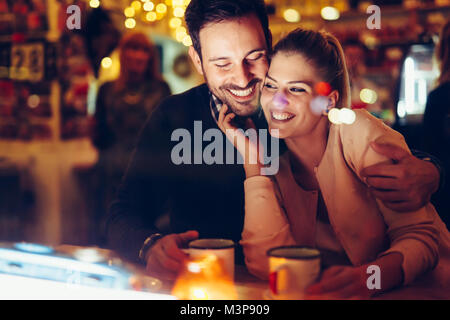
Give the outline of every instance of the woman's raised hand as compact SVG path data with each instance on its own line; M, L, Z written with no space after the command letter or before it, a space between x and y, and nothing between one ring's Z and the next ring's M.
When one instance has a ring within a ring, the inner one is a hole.
M262 151L262 145L260 145L256 127L250 118L246 118L246 126L245 130L236 127L231 121L237 116L233 113L226 113L229 109L227 105L224 104L219 113L218 124L219 128L223 131L227 138L236 148L244 159L244 167L247 178L252 176L261 175L261 171L264 166L260 161L260 155Z

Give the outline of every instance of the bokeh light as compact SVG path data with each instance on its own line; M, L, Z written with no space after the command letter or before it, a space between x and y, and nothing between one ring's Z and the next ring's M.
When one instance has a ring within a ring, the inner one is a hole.
M153 2L151 1L147 1L149 2L144 3L143 8L146 11L152 11L154 8L155 7Z
M340 13L338 9L334 7L328 6L321 9L321 15L324 20L331 20L329 21L338 20L340 17Z
M167 6L165 4L161 3L157 5L156 8L156 12L159 13L163 14L167 12Z
M112 59L109 57L104 57L101 62L101 66L106 69L111 67L112 65Z
M90 0L89 4L91 8L98 8L100 5L100 1L98 0Z
M133 29L136 25L136 23L135 19L131 18L127 18L125 21L125 27L129 29Z
M157 17L157 14L154 12L148 12L146 15L146 19L151 22L156 21Z
M300 18L300 14L297 10L293 9L288 9L284 11L283 15L284 19L288 22L295 23L295 22L299 22L301 17Z
M171 18L169 22L169 24L170 28L175 29L181 26L182 24L182 20L179 18L174 17L176 18Z
M124 9L124 15L129 18L135 16L135 9L132 7L128 7Z
M369 104L373 104L377 101L378 97L377 93L373 90L367 88L360 90L360 98L362 102Z

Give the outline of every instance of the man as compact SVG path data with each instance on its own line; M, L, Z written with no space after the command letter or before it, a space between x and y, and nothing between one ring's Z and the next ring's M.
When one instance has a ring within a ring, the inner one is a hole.
M199 236L231 239L238 243L242 231L244 215L244 197L243 182L245 177L241 164L174 164L172 152L177 143L172 135L178 128L184 128L195 138L197 121L201 121L202 130L218 129L217 118L222 102L226 103L233 112L242 117L251 116L257 127L263 128L267 126L264 117L258 113L259 87L265 77L268 67L268 56L271 45L271 36L263 0L192 0L186 11L185 19L193 42L189 54L197 70L204 76L206 83L182 94L173 96L165 100L154 113L145 126L116 199L112 206L107 225L107 235L113 248L131 258L140 258L150 272L173 275L179 270L186 255L180 248ZM374 188L374 194L388 206L400 212L422 207L439 187L439 172L433 164L418 159L391 146L378 146L376 151L393 157L396 165L378 165L366 169L367 182ZM163 236L154 225L156 218L169 211L171 233ZM200 149L195 149L194 160L208 143L203 140ZM230 144L223 135L223 143ZM243 258L238 254L238 262Z

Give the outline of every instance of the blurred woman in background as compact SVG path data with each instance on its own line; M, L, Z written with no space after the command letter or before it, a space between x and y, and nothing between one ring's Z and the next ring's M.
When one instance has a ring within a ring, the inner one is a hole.
M98 93L94 118L95 123L92 140L99 151L98 169L100 188L101 210L95 210L103 216L107 209L124 172L140 131L146 120L162 100L171 94L169 86L163 79L159 70L159 59L154 46L147 35L140 33L131 33L123 37L119 45L120 73L117 80L104 83L100 88Z
M424 130L423 137L423 150L426 151L440 159L443 163L447 177L450 171L450 21L448 21L443 28L440 38L440 41L436 48L436 57L440 66L440 75L438 79L438 87L429 94L424 115L423 130ZM440 192L434 195L432 202L449 229L450 227L450 184L448 178Z

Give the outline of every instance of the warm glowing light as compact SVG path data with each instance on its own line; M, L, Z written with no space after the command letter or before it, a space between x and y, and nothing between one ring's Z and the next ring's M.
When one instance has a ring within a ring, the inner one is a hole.
M38 95L37 95L34 94L29 96L27 101L28 105L30 108L34 108L38 107L39 103L40 103L40 99Z
M339 117L340 121L345 124L350 125L354 123L356 119L356 115L354 111L350 109L346 108L342 108L341 110L340 108Z
M134 17L135 15L135 9L132 7L128 7L124 9L124 14L125 16L131 18L129 17Z
M360 97L361 101L368 104L372 104L376 102L378 97L376 92L373 90L365 88L360 91Z
M237 299L237 293L232 278L227 274L222 260L217 258L215 255L209 255L202 258L187 261L180 273L172 289L172 293L176 298L184 300L232 300Z
M339 109L335 108L332 108L328 113L328 117L330 122L334 124L341 124L340 119L340 114Z
M193 300L206 300L208 299L208 295L206 291L204 289L198 288L192 288L192 294Z
M135 19L131 18L127 18L125 21L125 27L131 29L132 29L136 26L136 22Z
M146 18L147 20L152 22L156 20L157 18L157 14L154 12L149 12L146 14Z
M326 82L318 82L314 87L315 90L317 94L324 96L328 96L331 93L332 89L330 84Z
M179 6L183 6L184 4L184 0L172 0L172 4L174 7Z
M176 17L181 18L184 16L185 11L184 9L180 7L175 7L173 11L173 15Z
M340 13L338 9L334 7L328 6L323 8L322 7L321 14L322 18L326 20L338 20L340 17Z
M132 7L137 11L141 9L142 7L142 5L140 1L134 1L131 3L131 7Z
M101 62L101 66L106 69L111 67L112 65L112 59L110 57L106 57L104 58L103 58Z
M182 22L183 21L179 18L171 18L169 22L169 24L170 28L175 29L181 26Z
M155 7L153 2L151 1L144 3L143 8L146 11L152 11L154 8Z
M98 0L90 0L89 4L91 8L98 8L100 5L100 1Z
M165 4L161 3L157 5L156 8L156 12L159 13L163 14L167 12L167 6Z
M182 43L186 46L188 47L193 45L192 40L190 36L188 35L187 35L183 38Z
M297 10L293 9L288 9L284 11L283 15L284 19L288 22L295 23L295 22L299 22L301 17L300 18L300 14Z
M196 273L200 273L201 269L201 265L200 267L199 263L193 262L191 262L187 264L187 270L188 268L189 272Z
M335 108L332 108L328 113L328 117L330 122L337 125L341 124L345 124L349 125L354 123L356 119L356 114L353 110L346 108L339 109Z
M178 27L176 30L176 37L177 41L182 42L184 38L187 34L187 32L186 28L182 27Z

